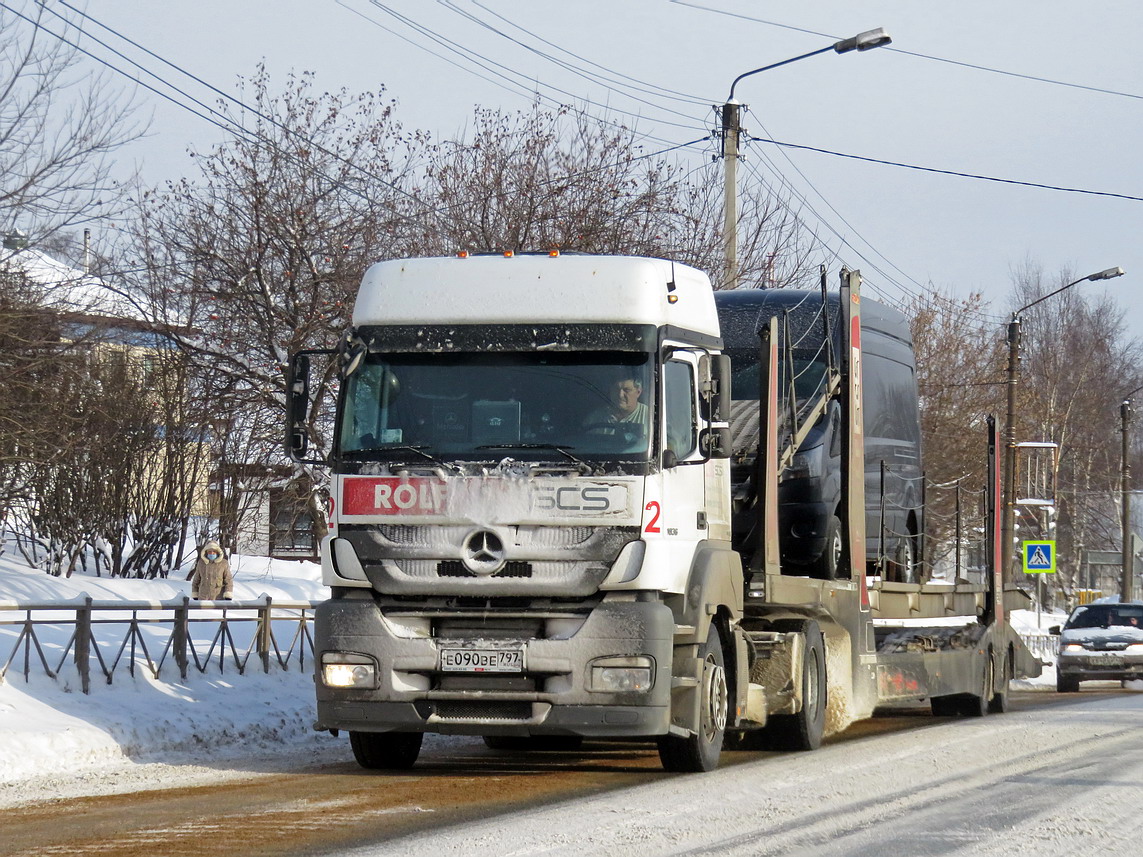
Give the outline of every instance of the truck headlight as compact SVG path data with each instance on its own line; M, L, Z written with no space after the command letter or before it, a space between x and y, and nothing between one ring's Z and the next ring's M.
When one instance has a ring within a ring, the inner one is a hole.
M616 656L595 659L589 663L590 675L589 690L595 692L647 692L652 688L654 672L654 662L652 658L645 656L624 657Z
M1133 655L1143 655L1143 643L1134 643L1127 646L1125 650L1125 653Z
M323 682L327 687L348 688L362 688L371 689L377 687L377 666L373 658L366 655L352 653L324 652L321 658L321 673Z
M1080 653L1084 651L1084 647L1080 644L1074 643L1069 643L1064 645L1060 648L1061 653Z

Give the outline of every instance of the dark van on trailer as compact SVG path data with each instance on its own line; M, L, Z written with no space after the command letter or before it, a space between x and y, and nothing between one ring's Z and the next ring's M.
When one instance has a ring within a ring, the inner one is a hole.
M900 312L871 300L862 300L861 327L863 369L866 524L866 560L869 572L899 582L918 582L923 528L922 460L915 362L908 320ZM759 322L776 315L783 319L779 327L779 379L792 379L795 401L779 402L786 430L799 403L815 398L826 376L826 368L840 359L841 341L839 295L829 294L823 320L821 292L788 289L715 291L715 298L725 349L732 362L732 434L737 486L745 486L751 478L757 447ZM782 564L818 578L834 579L844 551L841 469L844 426L840 407L835 401L813 427L782 474L779 486L779 521ZM750 497L750 490L740 490L736 496Z

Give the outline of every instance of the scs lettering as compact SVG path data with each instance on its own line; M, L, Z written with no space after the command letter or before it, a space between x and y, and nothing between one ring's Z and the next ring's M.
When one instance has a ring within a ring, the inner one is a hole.
M608 486L600 485L592 486L538 486L533 489L533 504L535 509L543 511L557 510L562 511L605 512L611 510L611 503Z

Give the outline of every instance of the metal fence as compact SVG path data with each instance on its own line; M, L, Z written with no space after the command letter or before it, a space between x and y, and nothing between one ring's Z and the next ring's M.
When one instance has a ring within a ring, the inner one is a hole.
M1044 632L1021 632L1020 637L1033 655L1042 661L1050 665L1055 663L1056 659L1059 638Z
M174 669L184 681L193 669L204 674L216 665L219 675L232 668L239 675L245 674L252 658L265 674L273 669L305 671L313 659L312 620L317 601L274 601L268 596L252 601L193 601L186 597L168 601L95 601L89 597L74 602L28 603L0 601L0 683L12 672L23 675L26 682L33 671L58 680L70 661L84 693L89 693L92 675L101 676L111 685L118 669L134 677L136 669L147 669L156 680Z
M252 658L265 674L273 669L305 671L315 658L311 629L316 601L274 601L268 596L252 601L195 601L185 598L162 602L93 601L90 597L76 602L28 603L0 601L0 684L13 670L27 681L34 670L57 680L70 660L84 693L89 693L93 673L110 685L120 668L134 677L136 669L147 669L155 679L162 678L163 669L177 669L180 678L185 681L193 668L202 674L216 666L220 675L230 667L240 675L245 674ZM1030 632L1020 635L1034 656L1050 664L1055 662L1057 638L1046 633Z

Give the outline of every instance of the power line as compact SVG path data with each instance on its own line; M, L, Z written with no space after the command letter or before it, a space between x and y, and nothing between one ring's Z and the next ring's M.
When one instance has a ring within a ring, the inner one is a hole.
M437 0L438 4L482 28L543 59L590 82L604 86L607 90L645 104L685 118L690 116L674 109L663 107L645 99L616 88L610 84L649 95L695 105L705 105L707 100L694 96L685 96L620 73L566 50L500 15L476 0L472 0L473 5L536 40L609 74L624 78L632 83L624 83L611 77L584 69L569 61L560 59L521 40L512 36L475 15L458 7L453 0Z
M1100 87L1075 83L997 68L910 51L886 45L881 50L1004 76L1027 80L1041 83L1143 101L1143 95ZM673 4L796 32L812 35L835 41L842 37L817 31L702 5L686 0L669 0Z
M521 85L512 77L525 78L524 74L502 63L496 61L440 34L387 6L379 0L369 0L370 4L423 37L502 80L505 84L495 84L504 88ZM419 43L402 36L369 16L347 6L344 0L337 0L338 4L366 20L422 50L470 73L474 73L468 68L441 55ZM554 85L535 80L534 83L565 97L599 109L604 112L613 111L628 114L638 119L645 118L634 113L598 103L588 98L578 97L573 93ZM693 131L699 129L694 126L665 120L657 120L662 124ZM557 106L562 106L557 100L536 91L535 95ZM663 143L670 142L650 135L644 136ZM476 75L484 79L496 83L481 75Z
M1062 186L969 173L905 163L834 151L821 148L753 136L748 139L756 142L767 143L785 148L816 152L833 156L888 166L984 181L1072 193L1122 199L1132 201L1143 201L1143 197L1126 194Z

